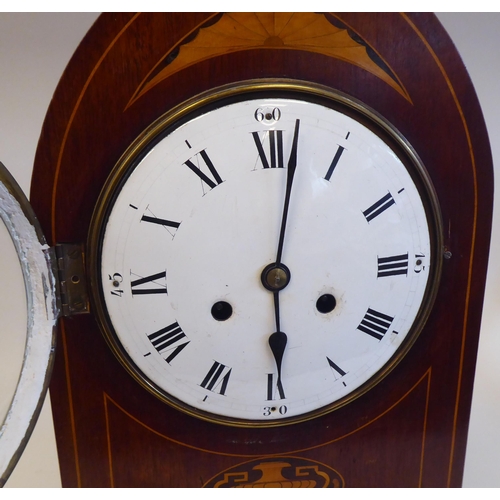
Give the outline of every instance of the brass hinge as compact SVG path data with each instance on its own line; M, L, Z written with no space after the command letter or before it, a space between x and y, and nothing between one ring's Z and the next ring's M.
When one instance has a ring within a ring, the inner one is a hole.
M61 315L66 317L78 314L89 313L89 299L85 271L84 246L80 244L57 244L55 247L55 253L57 266L58 288Z

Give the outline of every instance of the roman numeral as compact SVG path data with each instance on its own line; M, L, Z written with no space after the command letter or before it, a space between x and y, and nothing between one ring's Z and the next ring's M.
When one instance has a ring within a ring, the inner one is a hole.
M165 351L169 352L172 351L166 359L165 357L166 362L170 364L173 359L188 345L190 341L179 343L187 338L177 322L172 323L172 324L149 335L148 338L157 351L161 354Z
M369 308L363 319L357 329L379 340L381 340L388 330L394 318Z
M366 219L369 222L376 217L382 213L395 203L395 201L390 193L389 193L383 197L363 212Z
M205 164L208 168L213 178L211 178L207 175L197 166L193 162L193 157L185 162L184 164L189 167L192 172L193 172L204 182L212 189L218 185L223 182L223 181L209 157L205 150L201 150L196 156L197 159L200 155Z
M145 277L142 277L133 281L131 281L132 295L164 294L168 293L167 292L166 284L164 285L155 282L157 281L155 280L166 279L166 271L165 271ZM153 288L138 288L142 285L152 283L157 287Z
M378 267L377 278L382 277L386 277L398 275L408 275L408 253L405 254L386 257L378 257Z
M231 372L231 368L228 367L216 361L215 360L212 366L200 385L204 388L215 393L217 388L220 395L225 395L226 391Z
M326 175L324 178L325 180L330 181L330 179L342 155L342 154L345 150L345 148L339 145L334 157L330 165Z
M168 220L155 217L147 216L148 215L144 215L141 217L141 221L147 222L159 225L171 227L177 229L180 225L180 223L178 222Z
M279 399L284 399L286 398L281 380L278 380L277 384L275 384L274 379L274 374L270 373L267 378L267 400L270 401L275 399L274 397L275 387L277 388L279 396Z
M261 140L258 132L252 132L255 144L257 148L260 159L264 168L284 168L283 141L283 130L271 130L266 132L262 141ZM269 147L269 157L266 155L263 144L268 141L265 140L268 139Z
M329 365L333 370L334 372L338 374L342 377L347 374L346 373L346 372L331 360L330 358L326 357L327 361Z

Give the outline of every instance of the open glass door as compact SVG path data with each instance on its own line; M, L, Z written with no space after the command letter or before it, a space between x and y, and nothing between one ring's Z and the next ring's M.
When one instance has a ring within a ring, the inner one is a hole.
M55 345L55 327L58 315L55 288L55 278L52 269L50 251L37 220L25 195L5 167L0 162L0 245L2 261L8 260L8 276L0 276L0 452L0 486L4 485L18 461L28 441L42 407L50 377ZM26 317L19 317L18 310L11 307L12 301L25 301Z

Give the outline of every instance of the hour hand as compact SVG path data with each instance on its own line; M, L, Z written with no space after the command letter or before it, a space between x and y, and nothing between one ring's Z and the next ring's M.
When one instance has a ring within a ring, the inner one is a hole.
M278 387L282 387L281 378L281 370L283 355L286 347L287 341L287 336L284 332L278 331L272 334L269 338L269 344L272 352L275 359L277 370L278 377L277 378L277 383Z
M279 291L274 291L274 299L276 322L276 327L277 331L272 334L268 339L269 345L274 356L277 369L277 384L279 388L282 388L281 377L281 370L283 357L284 353L287 343L287 335L280 330L279 296Z

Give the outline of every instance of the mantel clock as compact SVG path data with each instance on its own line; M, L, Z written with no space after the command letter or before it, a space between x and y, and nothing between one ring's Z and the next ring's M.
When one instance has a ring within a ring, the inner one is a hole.
M146 13L102 15L85 37L61 79L46 118L36 156L31 200L50 244L44 246L61 314L51 393L64 486L245 487L363 487L458 486L461 482L491 223L492 167L484 123L472 85L453 45L433 14Z

